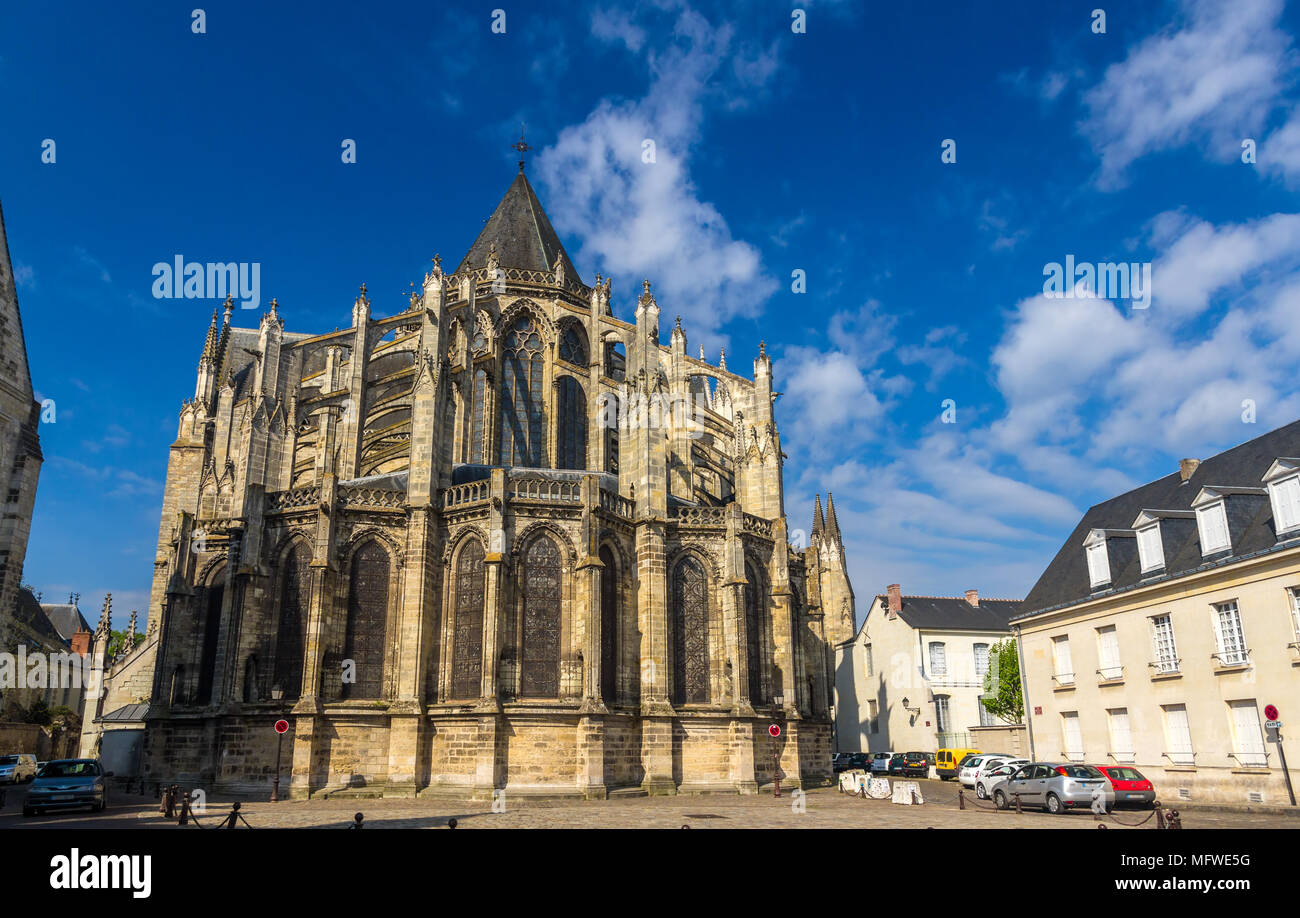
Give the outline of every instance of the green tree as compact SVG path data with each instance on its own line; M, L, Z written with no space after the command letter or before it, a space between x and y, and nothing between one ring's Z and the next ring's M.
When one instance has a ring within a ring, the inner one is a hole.
M134 643L128 643L128 635L126 630L112 630L107 649L107 655L110 660L132 649L144 639L144 635L139 633L135 635Z
M980 700L987 711L1006 723L1023 723L1024 709L1017 644L1014 639L1008 639L991 646L989 653L989 667L984 680L984 693Z

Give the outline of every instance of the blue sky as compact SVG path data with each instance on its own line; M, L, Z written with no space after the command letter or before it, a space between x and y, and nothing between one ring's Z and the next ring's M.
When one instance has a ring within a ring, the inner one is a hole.
M1089 504L1299 417L1300 135L1296 0L1106 4L1105 33L1093 32L1095 3L897 4L806 2L807 33L792 33L790 3L480 4L338 4L310 10L261 4L206 4L206 34L191 32L191 4L10 4L0 36L0 187L36 389L58 409L41 433L45 454L25 578L50 599L78 590L91 610L112 590L118 617L146 607L167 455L215 302L153 299L151 266L174 259L260 262L262 300L277 297L289 331L322 332L345 324L362 280L378 313L398 312L435 251L455 265L512 179L519 122L528 122L529 174L584 279L613 275L615 312L629 318L639 278L650 277L666 315L681 314L690 344L746 373L762 338L775 359L791 525L807 526L814 493L834 491L859 598L896 581L911 593L1023 596ZM1043 297L1044 265L1074 260L1153 263L1150 308L1119 300ZM340 162L343 139L357 141L357 163ZM791 292L793 270L806 271L807 293ZM56 163L40 162L44 139L56 141ZM656 163L640 161L645 138L656 141ZM941 162L943 140L956 141L956 163ZM506 10L505 34L491 32L496 7ZM1245 138L1255 141L1257 162L1241 162Z

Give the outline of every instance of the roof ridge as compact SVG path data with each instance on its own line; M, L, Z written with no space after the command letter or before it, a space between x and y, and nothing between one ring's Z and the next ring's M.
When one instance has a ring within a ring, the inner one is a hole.
M901 594L901 599L949 599L954 600L967 601L965 595L957 596L948 596L913 594ZM979 596L979 600L981 604L985 602L1024 602L1025 599L999 598ZM887 599L887 594L877 593L876 598Z

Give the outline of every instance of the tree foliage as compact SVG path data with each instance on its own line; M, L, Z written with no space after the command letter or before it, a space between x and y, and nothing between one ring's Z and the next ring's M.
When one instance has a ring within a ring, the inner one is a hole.
M989 651L989 668L984 681L984 693L980 700L987 711L1006 723L1023 723L1024 707L1017 644L1014 639L1007 639L992 646Z

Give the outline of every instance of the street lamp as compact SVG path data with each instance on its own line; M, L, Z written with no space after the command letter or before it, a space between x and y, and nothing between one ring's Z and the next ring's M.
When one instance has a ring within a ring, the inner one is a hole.
M279 802L279 790L282 746L284 733L279 731L277 726L277 755L270 802ZM273 700L277 702L281 700L283 696L283 691L278 685L271 688L271 696Z

